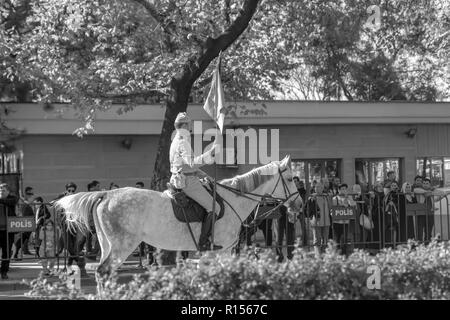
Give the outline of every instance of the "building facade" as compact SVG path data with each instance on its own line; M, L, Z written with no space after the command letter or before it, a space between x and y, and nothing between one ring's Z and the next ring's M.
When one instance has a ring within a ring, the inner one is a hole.
M368 102L255 101L250 103L238 103L234 105L235 116L227 118L225 127L233 129L255 129L278 130L278 142L270 140L270 144L279 142L279 159L290 153L294 172L308 185L324 177L338 176L348 184L360 183L369 187L378 181L384 180L387 171L394 170L401 182L412 182L415 175L424 173L432 179L434 185L450 187L450 103ZM100 181L102 187L108 189L111 181L121 186L134 186L137 181L143 181L148 188L153 173L158 141L165 110L161 105L142 105L123 115L118 115L116 111L121 106L114 106L109 112L99 112L95 122L95 132L80 139L72 132L82 125L73 110L64 105L57 105L49 111L38 104L1 104L10 111L5 119L7 126L24 130L24 134L8 143L13 145L16 151L2 152L1 171L4 175L22 172L22 187L33 186L36 193L50 200L63 191L66 183L73 180L78 186L80 191L86 191L86 184L95 179ZM217 167L217 177L224 178L245 172L259 164L243 164L229 163ZM187 110L192 119L202 120L203 129L211 128L214 124L200 105L190 105ZM253 143L245 143L246 153L259 148ZM213 174L213 166L207 166L205 170ZM234 152L239 151L235 143Z

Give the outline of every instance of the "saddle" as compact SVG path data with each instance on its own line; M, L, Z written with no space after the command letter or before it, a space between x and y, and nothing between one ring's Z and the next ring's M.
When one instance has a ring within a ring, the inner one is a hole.
M170 197L174 213L176 218L181 222L189 223L192 222L203 222L203 221L207 215L206 209L204 208L194 200L190 198L184 193L182 189L178 189L174 187L171 183L167 183L167 190ZM224 204L223 199L216 191L216 201L220 207L220 211L217 220L221 219L224 214ZM207 191L213 196L213 186L210 181L209 187L204 186Z

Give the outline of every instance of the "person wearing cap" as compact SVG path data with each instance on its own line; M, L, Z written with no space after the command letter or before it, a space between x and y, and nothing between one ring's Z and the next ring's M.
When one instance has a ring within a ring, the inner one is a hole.
M86 277L87 275L86 268L85 270L86 262L84 256L80 247L80 240L83 236L81 232L77 232L77 230L68 229L63 212L60 212L60 223L62 231L63 231L62 244L58 244L61 252L62 248L66 248L69 254L67 262L67 266L71 267L74 261L76 262L80 270L81 277ZM75 193L77 189L77 184L70 182L65 185L65 192L57 197L54 201L66 196L71 195Z
M20 211L22 216L27 217L34 217L34 213L33 209L31 205L32 201L32 197L34 196L33 187L26 187L24 192L24 196L20 197L19 204ZM23 232L21 236L16 240L15 244L16 250L14 255L14 259L18 259L18 253L20 249L22 249L22 253L28 255L33 255L29 250L28 246L30 237L32 232Z
M191 121L185 111L177 115L174 125L176 130L176 133L170 147L170 168L171 174L170 182L175 188L182 189L187 195L206 209L207 215L203 221L199 243L199 247L200 251L204 251L208 250L210 245L209 238L212 232L213 220L213 198L204 188L199 179L202 178L209 178L207 174L199 169L203 164L206 158L215 156L215 147L197 157L193 156L190 139ZM220 210L220 205L216 202L215 209L217 215ZM213 250L217 250L223 247L213 244Z
M2 258L0 269L1 279L5 280L8 279L7 274L9 270L10 259L12 251L12 245L14 241L14 233L7 233L7 217L12 217L16 215L15 208L18 201L17 197L10 193L10 189L7 183L1 183L0 186L0 246L2 253L1 260Z

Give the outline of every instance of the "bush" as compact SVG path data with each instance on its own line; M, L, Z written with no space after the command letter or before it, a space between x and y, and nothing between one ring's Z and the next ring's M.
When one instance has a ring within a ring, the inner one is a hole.
M143 275L134 277L131 282L118 285L116 274L107 280L101 293L96 295L86 295L81 292L67 289L64 282L43 284L43 279L35 280L29 295L36 297L51 296L55 299L67 298L76 299L183 299L202 300L215 299L256 300L327 299L450 299L450 244L446 242L433 242L427 246L411 243L395 250L386 249L373 257L363 251L356 251L347 258L338 254L331 244L324 255L318 257L297 247L293 260L281 263L277 263L277 257L269 250L257 253L249 251L239 256L225 254L217 255L210 253L203 256L197 265L193 263L169 269L161 268L151 268ZM381 273L381 289L371 291L367 286L368 273L367 268L371 265L379 266Z

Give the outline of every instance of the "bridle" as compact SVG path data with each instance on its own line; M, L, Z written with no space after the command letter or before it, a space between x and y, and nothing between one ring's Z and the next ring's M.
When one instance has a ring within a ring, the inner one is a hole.
M257 200L249 196L254 196L264 200L273 200L279 202L278 205L264 213L264 217L266 217L283 205L291 198L296 195L296 197L292 200L294 201L300 196L299 192L289 193L289 189L285 180L282 173L288 169L284 167L283 171L279 166L278 169L278 178L273 190L272 190L271 194L264 194L264 195L251 192L244 192L235 188L218 183L216 184L238 195L246 198L250 200L258 202L258 204L256 208L258 213L258 211L262 200ZM285 197L281 198L272 196L281 180ZM224 201L229 205L232 210L243 224L242 220L234 208L229 202L224 199Z
M283 174L288 168L284 168L282 171L278 166L278 171L279 175L277 181L271 194L264 194L264 195L251 192L244 192L235 188L221 184L216 182L221 187L247 199L258 202L256 209L257 214L261 204L261 200L257 200L249 196L257 197L264 200L268 199L273 200L279 202L275 207L265 212L264 213L261 218L263 219L267 217L273 212L283 205L291 198L296 195L294 201L300 196L299 191L293 193L289 193L289 189L285 180ZM223 201L229 206L240 221L241 225L245 227L250 227L255 224L257 216L256 214L253 220L247 225L245 225L241 218L234 208L227 200L222 197ZM284 198L275 197L272 195L275 191L281 180L283 186ZM226 249L236 246L240 241L240 237L239 237Z

